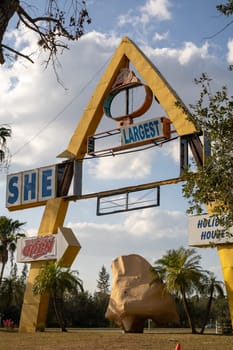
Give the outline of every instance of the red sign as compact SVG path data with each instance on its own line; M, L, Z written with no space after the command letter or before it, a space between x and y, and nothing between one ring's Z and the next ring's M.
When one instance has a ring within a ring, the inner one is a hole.
M55 245L55 237L54 235L50 235L48 236L42 236L37 238L25 240L25 245L22 250L22 254L25 258L29 258L35 260L39 259L43 256L51 255L52 252Z
M69 256L69 259L74 259L77 253L81 247L73 232L70 228L62 227L58 227L58 234L53 234L41 236L22 238L17 241L17 262L25 263L29 262L47 260L61 260Z
M20 239L17 243L17 260L20 262L26 262L43 260L56 259L57 243L57 235L48 235L44 236L35 237Z

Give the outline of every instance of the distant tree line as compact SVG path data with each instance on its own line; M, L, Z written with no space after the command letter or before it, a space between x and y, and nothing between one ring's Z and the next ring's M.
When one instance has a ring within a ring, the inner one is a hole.
M73 291L65 294L63 307L64 319L64 326L68 328L87 328L110 327L115 327L116 325L105 318L105 314L108 304L110 295L109 290L104 292L98 288L93 294L83 289L77 293ZM4 277L0 286L0 313L2 326L4 320L8 319L13 320L16 326L19 324L21 310L23 302L23 297L26 283L27 271L27 266L25 265L21 273L17 275L17 267L15 264L8 277ZM207 289L201 293L194 293L187 298L192 319L196 328L201 328L203 324L203 320L206 314L206 307L209 301L209 295ZM216 320L220 321L230 319L227 299L224 295L215 293L212 301L212 305L208 317L207 324L213 326ZM182 300L179 296L174 293L173 294L180 319L180 327L185 328L190 328L189 322L187 316ZM59 328L60 326L55 314L53 304L51 299L49 305L46 327ZM178 327L169 322L166 327ZM156 323L152 322L150 327L157 327ZM99 278L102 270L106 270L104 266L100 269ZM147 327L147 322L144 326ZM43 326L41 330L45 328Z
M168 250L159 260L155 261L153 268L155 279L150 282L155 283L158 278L164 282L167 289L174 298L180 319L180 327L189 327L193 333L197 333L198 327L203 334L206 324L214 324L216 320L220 321L230 319L227 299L224 294L223 287L223 282L217 280L213 274L202 269L200 265L201 256L197 254L195 249L186 249L182 247L177 249ZM73 271L68 268L64 268L57 263L44 263L33 285L34 294L50 293L50 300L46 325L40 325L40 331L47 327L60 327L64 332L70 327L115 327L113 323L105 318L105 313L110 299L110 276L104 265L99 271L95 293L90 293L85 289L77 271ZM23 236L23 223L4 217L0 217L0 266L2 272L8 264L10 268L9 276L2 275L0 282L0 317L2 326L4 320L12 320L17 327L19 323L27 277L27 265L25 264L20 274L14 259L14 255L17 239ZM177 326L168 322L167 327ZM156 327L155 322L150 325Z

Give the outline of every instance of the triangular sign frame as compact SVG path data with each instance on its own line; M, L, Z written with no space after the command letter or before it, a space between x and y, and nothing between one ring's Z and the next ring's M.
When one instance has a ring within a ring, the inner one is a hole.
M129 66L130 61L132 64L150 88L165 111L173 124L179 136L181 136L195 133L196 131L195 127L192 122L188 120L186 112L175 103L184 105L182 101L159 71L154 65L133 42L128 37L124 37L114 54L95 90L73 134L66 150L57 157L83 159L87 151L87 138L95 133L103 115L103 108L104 100L109 93L115 80L121 69Z

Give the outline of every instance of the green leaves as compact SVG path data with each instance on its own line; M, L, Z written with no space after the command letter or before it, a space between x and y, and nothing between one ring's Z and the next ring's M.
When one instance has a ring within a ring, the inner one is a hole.
M13 267L14 253L16 249L16 244L18 239L25 236L24 232L23 234L22 226L26 224L23 221L22 223L17 220L14 220L5 216L0 216L0 261L2 265L1 267L0 276L0 285L2 280L4 272L5 267L8 261L8 258L10 254L10 258L11 264Z
M227 0L229 1L225 4L221 4L216 6L217 10L224 14L224 15L229 16L233 14L233 1L231 0Z
M58 263L49 263L44 265L43 265L38 276L36 277L35 282L32 289L34 294L37 295L50 294L52 298L58 295L63 298L66 291L77 291L78 289L83 290L82 283L78 276L78 271L72 271L68 268L63 267Z
M181 298L183 302L185 311L192 333L196 333L193 314L192 315L191 301L191 297L197 296L209 295L206 315L201 332L204 332L205 324L207 323L212 301L214 294L219 295L223 295L222 282L217 281L214 275L202 269L200 265L201 256L197 254L195 249L186 249L183 247L176 249L168 250L165 255L154 263L153 271L155 275L155 277L152 283L156 282L156 277L158 276L162 279L166 286L166 289L171 293Z
M32 290L35 295L50 295L52 300L53 305L55 314L62 331L67 332L66 324L63 312L64 306L65 297L65 293L72 292L77 293L79 288L83 293L83 289L82 282L78 276L78 271L71 271L70 268L64 267L58 262L49 262L42 266L38 275L36 276L35 281L32 287Z
M203 274L203 270L201 269L200 264L201 257L196 253L195 249L186 249L183 247L178 248L180 249L174 250L176 249L168 250L167 252L160 260L155 261L154 270L161 278L166 284L167 289L171 292L180 296L184 293L191 294L196 287L200 279Z
M205 206L213 205L213 214L217 216L221 224L228 228L233 225L233 152L232 146L233 142L233 114L232 110L233 104L233 96L229 96L227 87L223 86L218 92L212 93L211 86L211 80L203 73L200 79L195 79L195 83L201 87L200 97L196 104L190 105L191 113L190 119L195 125L199 131L206 135L211 146L211 153L206 156L204 162L203 166L196 167L195 172L191 171L191 167L187 170L186 175L187 180L183 187L183 196L189 200L189 207L187 212L193 214L200 214Z

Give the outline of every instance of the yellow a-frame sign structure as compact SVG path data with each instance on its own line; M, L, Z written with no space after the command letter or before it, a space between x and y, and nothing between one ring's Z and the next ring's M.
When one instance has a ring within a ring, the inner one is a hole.
M128 68L130 63L132 64L150 88L165 111L168 117L173 124L179 136L188 135L195 135L196 130L193 124L188 120L187 115L184 110L178 107L176 102L183 103L158 70L131 40L126 37L124 37L114 54L95 90L66 149L59 157L82 160L85 156L87 152L87 142L88 136L94 134L103 116L103 106L105 98L109 93L117 76L122 68ZM40 324L45 324L48 305L48 297L42 296L35 297L32 292L32 286L41 266L41 262L32 262L27 283L21 317L19 330L22 332L35 332L37 328ZM63 225L68 207L69 201L69 197L61 198L49 199L46 204L38 234L40 236L56 233L59 226ZM228 297L232 321L233 319L233 250L232 245L225 245L218 248L223 270L228 293ZM74 252L66 257L65 264L70 267L77 253Z

